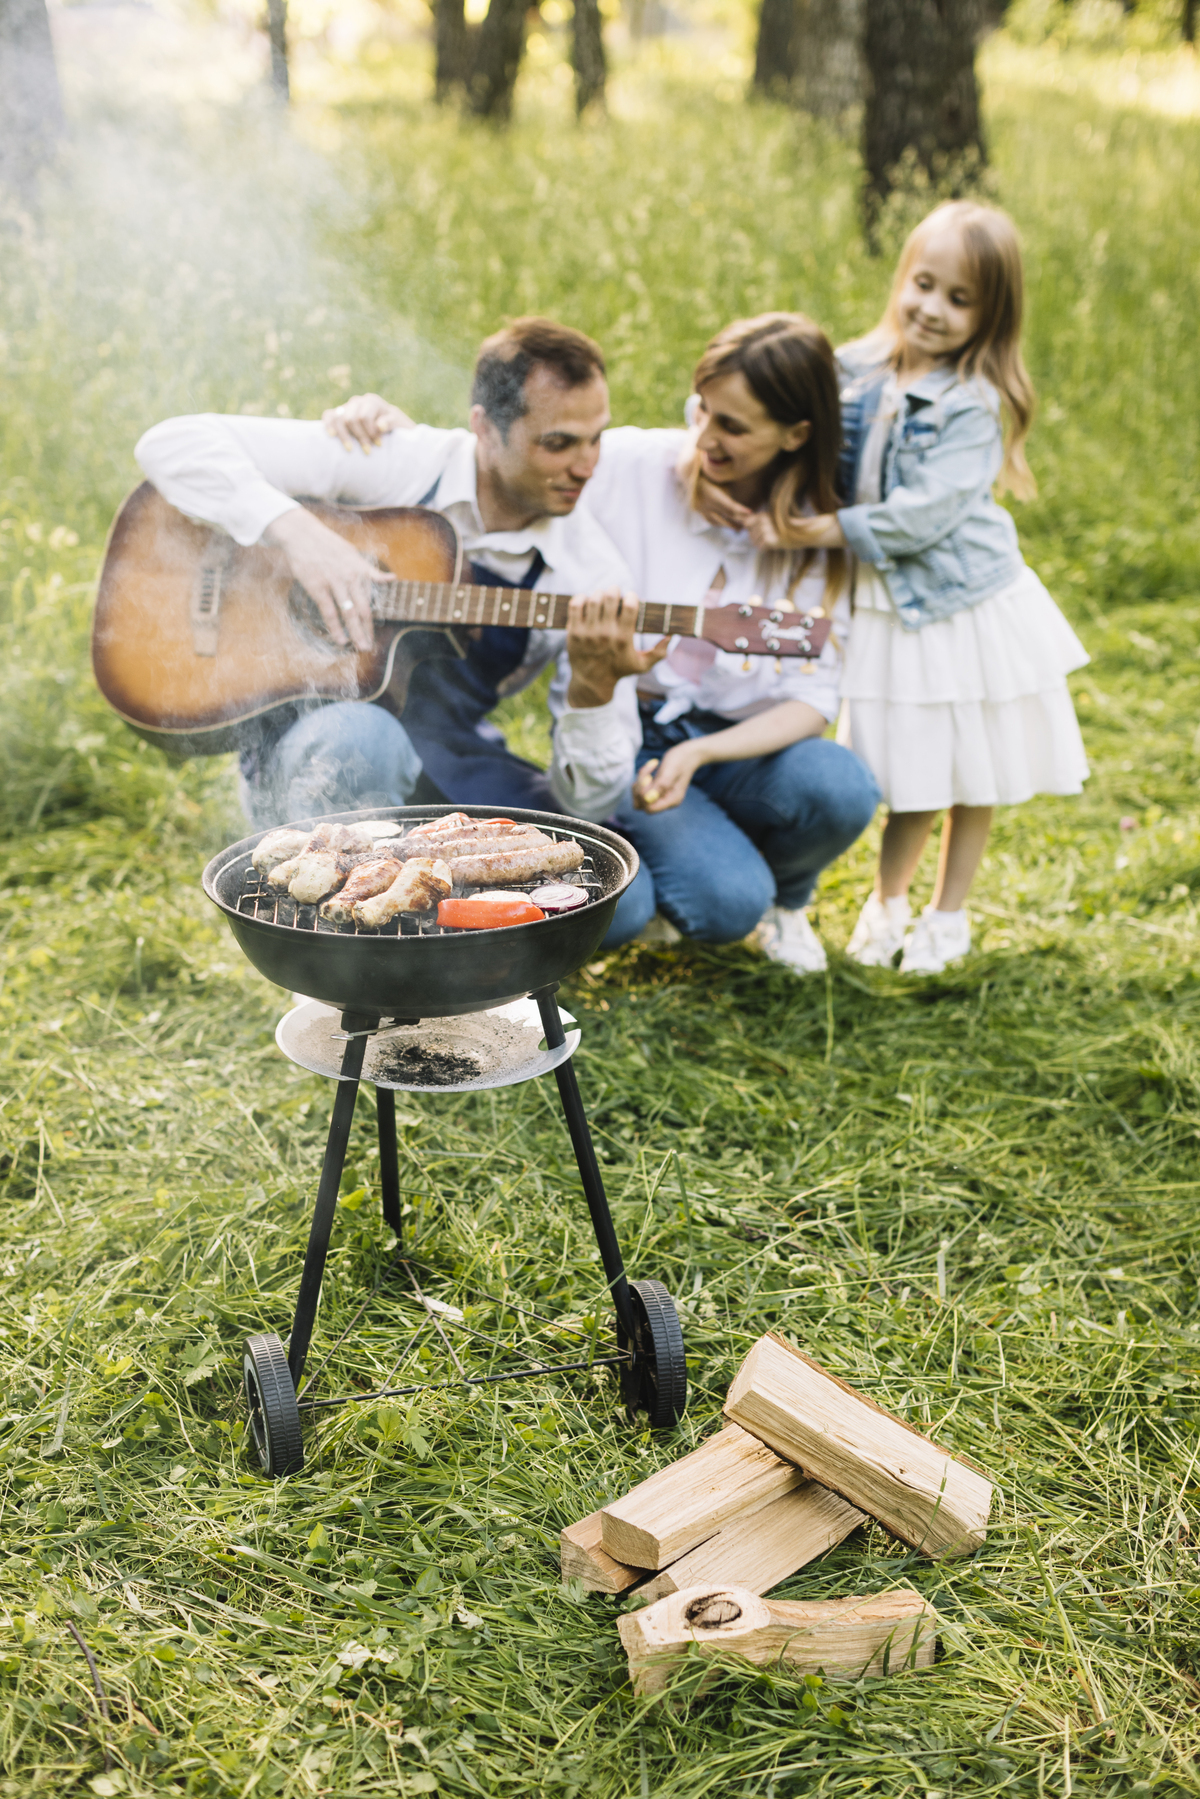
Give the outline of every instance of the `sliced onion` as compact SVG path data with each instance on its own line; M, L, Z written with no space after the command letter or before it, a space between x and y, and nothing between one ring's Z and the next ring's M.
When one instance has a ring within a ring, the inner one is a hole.
M588 893L584 887L562 882L552 882L535 889L529 896L533 903L548 912L563 912L571 910L588 902Z

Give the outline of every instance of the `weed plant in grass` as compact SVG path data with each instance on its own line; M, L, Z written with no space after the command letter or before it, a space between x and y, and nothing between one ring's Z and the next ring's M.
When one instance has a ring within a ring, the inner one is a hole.
M320 1415L302 1476L265 1485L246 1456L238 1385L242 1337L290 1318L332 1092L279 1057L271 1031L287 999L249 971L197 889L203 857L238 826L226 764L169 765L107 717L85 673L88 582L140 428L181 405L313 408L336 396L335 362L448 420L463 400L450 378L497 316L533 305L579 320L611 348L621 416L674 419L697 344L730 312L804 303L842 336L871 320L887 283L853 236L851 152L777 110L728 110L678 84L581 137L534 92L512 137L496 142L426 112L344 114L339 178L314 159L306 187L267 159L212 203L233 276L227 299L180 280L169 199L125 268L106 268L98 246L123 207L83 172L7 259L0 596L3 606L2 1173L7 1220L1 1317L0 1793L687 1795L1197 1793L1197 1261L1193 1200L1200 1121L1195 521L1178 502L1194 472L1195 123L1109 110L1060 92L1021 92L1034 52L990 52L997 181L1031 242L1034 359L1048 402L1033 450L1044 496L1021 525L1094 654L1077 687L1095 773L1081 802L1041 802L1001 817L976 895L977 953L946 976L913 982L833 958L827 978L799 982L746 949L631 950L583 970L566 998L584 1026L579 1072L630 1266L678 1295L691 1361L692 1409L666 1440L630 1431L607 1376L437 1392ZM984 1467L998 1483L993 1529L978 1557L939 1569L864 1530L782 1589L796 1598L915 1584L942 1612L943 1657L927 1674L880 1683L685 1668L665 1701L631 1700L609 1600L558 1586L556 1531L700 1439L749 1343L772 1327ZM599 1266L553 1089L536 1083L498 1094L404 1099L399 1107L406 1233L440 1293L498 1295L468 1316L519 1335L518 1302L586 1331L607 1315ZM370 1094L359 1105L314 1352L326 1391L377 1383L400 1348L402 1291L387 1275ZM837 952L868 882L875 845L867 839L823 881L819 927ZM317 187L311 210L288 213L314 248L280 282L246 250L280 208ZM349 193L370 228L332 243L321 194ZM362 320L329 311L350 352L308 320L340 290L364 295ZM528 699L509 708L524 746L545 742ZM104 1722L74 1630L90 1645L108 1698ZM125 288L158 301L120 326Z

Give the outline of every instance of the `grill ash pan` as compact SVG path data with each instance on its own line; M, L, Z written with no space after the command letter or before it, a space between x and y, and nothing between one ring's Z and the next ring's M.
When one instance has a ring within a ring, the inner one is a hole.
M627 841L603 827L549 813L508 808L502 816L534 825L554 839L574 839L586 857L579 874L590 895L588 904L536 923L479 931L449 931L408 918L378 934L319 922L316 909L266 898L252 869L251 854L265 831L244 839L215 855L203 872L204 891L225 915L238 944L254 966L271 982L340 1009L414 1019L459 1015L495 1007L568 978L594 954L610 925L617 901L638 871L637 853ZM497 807L440 805L400 808L371 808L296 821L295 829L313 828L318 822L354 823L368 819L395 821L406 829L455 811L483 819L499 815Z

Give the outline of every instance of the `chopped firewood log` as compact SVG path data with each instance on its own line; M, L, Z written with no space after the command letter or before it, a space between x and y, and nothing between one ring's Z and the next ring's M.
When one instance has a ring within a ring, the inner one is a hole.
M560 1559L563 1580L579 1578L587 1590L618 1594L644 1578L646 1570L627 1566L613 1559L602 1547L600 1514L596 1512L562 1530L560 1536Z
M700 1584L744 1587L762 1595L838 1543L866 1520L863 1514L815 1481L808 1481L756 1511L736 1517L716 1535L652 1577L639 1591L651 1601Z
M982 1474L859 1393L771 1332L754 1345L734 1380L725 1407L725 1415L918 1550L931 1557L970 1553L984 1543L993 1487Z
M736 1425L728 1426L691 1453L640 1483L624 1496L600 1509L602 1548L617 1561L631 1567L661 1569L717 1533L728 1522L801 1485L806 1476Z
M617 1620L634 1690L640 1697L660 1690L693 1643L701 1655L734 1654L760 1666L782 1662L798 1672L837 1671L851 1676L893 1674L932 1665L936 1647L936 1614L912 1588L902 1588L874 1597L856 1596L834 1601L797 1603L764 1600L745 1588L702 1585L683 1589L642 1610L626 1614Z

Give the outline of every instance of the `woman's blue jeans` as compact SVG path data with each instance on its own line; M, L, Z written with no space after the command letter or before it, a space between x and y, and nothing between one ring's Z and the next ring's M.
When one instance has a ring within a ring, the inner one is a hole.
M680 807L650 815L627 804L616 813L615 825L635 845L642 863L637 877L620 900L603 948L613 948L631 940L659 910L688 938L715 943L737 942L752 931L770 905L799 909L809 902L821 871L849 848L869 823L881 797L871 773L854 753L825 738L807 738L767 757L704 765L698 770ZM729 722L713 714L691 713L663 728L643 711L644 741L637 766L684 739L726 728Z

